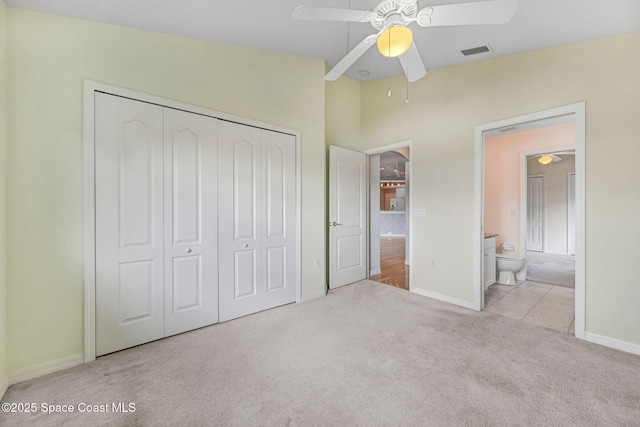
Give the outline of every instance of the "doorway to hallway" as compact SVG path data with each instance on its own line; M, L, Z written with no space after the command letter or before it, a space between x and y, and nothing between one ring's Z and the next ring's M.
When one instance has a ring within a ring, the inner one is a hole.
M410 186L410 142L381 147L368 151L369 175L369 242L369 278L376 281L406 290L410 290L410 247L411 243Z

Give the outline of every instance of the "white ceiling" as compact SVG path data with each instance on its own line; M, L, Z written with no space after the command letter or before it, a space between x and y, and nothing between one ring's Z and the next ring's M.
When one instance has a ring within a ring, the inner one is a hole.
M294 21L290 15L297 5L347 8L369 10L377 4L378 0L116 0L102 1L92 0L5 0L8 6L41 11L56 14L253 48L324 59L330 69L352 48L367 35L375 31L369 23ZM410 24L417 45L427 69L431 69L618 34L640 31L640 0L520 0L518 9L510 23L501 25L423 28ZM383 78L389 76L389 62L373 48L346 72L349 77L361 81ZM494 51L464 58L459 50L489 43ZM455 0L419 0L419 8L438 4L461 3ZM391 75L403 74L396 58L391 63ZM358 70L368 70L369 76L362 76Z

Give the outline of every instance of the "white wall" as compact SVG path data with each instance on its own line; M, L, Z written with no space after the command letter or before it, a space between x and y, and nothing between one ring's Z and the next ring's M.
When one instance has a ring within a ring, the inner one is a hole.
M547 253L568 255L568 172L575 172L575 155L559 155L564 160L544 165L540 164L537 158L528 159L527 164L527 176L542 175L544 181L545 215L545 219L543 239L543 251Z
M325 94L323 61L226 45L10 8L8 12L9 50L9 94L8 205L8 245L12 248L8 261L8 365L10 373L83 353L83 154L82 149L83 79L89 79L301 131L302 205L302 299L325 295L325 269L316 269L314 263L325 259L324 224L325 192Z
M576 131L574 123L566 123L547 127L503 135L485 139L485 209L484 222L486 231L499 234L496 240L496 244L499 252L504 242L513 243L516 249L512 254L523 256L527 241L521 238L521 197L527 197L520 194L521 176L526 171L521 171L521 154L539 150L575 146Z
M387 97L388 79L362 84L362 137L364 148L413 139L414 189L413 208L424 208L427 216L414 218L414 288L470 304L473 300L474 234L474 126L584 101L586 108L586 331L640 346L639 278L640 274L640 228L637 220L640 216L640 170L637 166L640 150L638 139L640 132L640 55L630 55L640 46L639 32L428 71L426 77L410 85L411 103L406 104L401 96ZM391 79L392 89L405 87L404 77Z

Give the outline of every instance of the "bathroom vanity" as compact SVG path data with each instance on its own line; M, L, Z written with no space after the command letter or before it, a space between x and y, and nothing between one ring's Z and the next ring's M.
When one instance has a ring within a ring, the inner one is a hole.
M484 279L485 289L491 285L496 282L496 237L499 235L495 233L485 233L484 238Z

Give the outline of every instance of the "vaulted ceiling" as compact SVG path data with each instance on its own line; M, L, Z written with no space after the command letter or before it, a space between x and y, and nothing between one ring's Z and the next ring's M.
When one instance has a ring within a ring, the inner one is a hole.
M292 20L291 15L296 6L300 5L370 10L377 4L377 0L122 0L97 1L77 0L5 0L8 6L33 10L229 44L324 59L329 68L333 67L345 54L365 37L376 30L368 23L356 23ZM414 31L414 39L427 69L442 67L629 32L640 31L640 0L520 0L518 8L512 20L505 24L497 25L420 28L414 23L409 26ZM383 58L376 49L371 49L347 71L346 75L361 82L403 73L397 59ZM460 50L488 44L492 51L465 57ZM462 2L454 0L418 0L419 7Z

